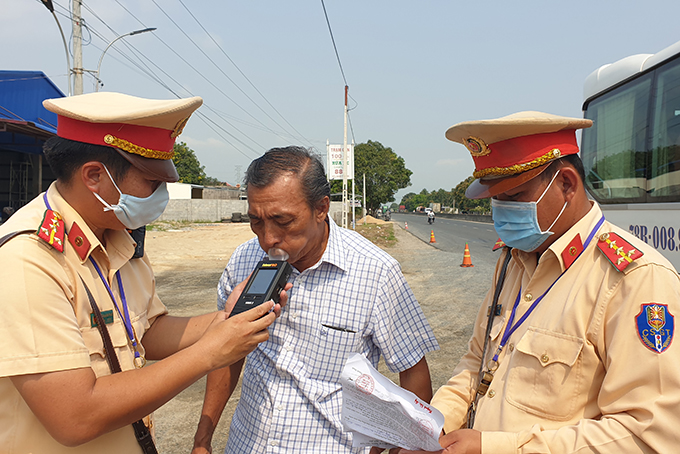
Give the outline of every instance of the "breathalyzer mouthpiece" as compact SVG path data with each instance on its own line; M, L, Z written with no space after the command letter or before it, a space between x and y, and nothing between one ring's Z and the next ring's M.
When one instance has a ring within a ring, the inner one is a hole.
M270 260L278 260L285 261L289 258L289 254L285 251L284 250L279 248L274 247L269 249L268 254Z

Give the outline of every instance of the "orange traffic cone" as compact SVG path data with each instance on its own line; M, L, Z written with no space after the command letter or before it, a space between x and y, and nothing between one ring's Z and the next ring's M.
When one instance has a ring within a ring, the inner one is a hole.
M408 230L408 225L406 221L405 224L405 229Z
M467 243L466 243L464 252L464 256L463 263L459 266L464 267L474 267L474 266L471 261L471 258L469 248Z
M434 231L432 230L431 229L430 243L436 243L435 237L434 235Z

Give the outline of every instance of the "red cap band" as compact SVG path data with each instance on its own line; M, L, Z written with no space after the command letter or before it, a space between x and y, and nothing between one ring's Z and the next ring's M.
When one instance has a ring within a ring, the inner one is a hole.
M111 146L149 158L162 159L168 159L172 157L175 138L171 137L172 131L160 128L118 123L94 123L82 121L59 115L57 132L59 137L71 140L98 145ZM117 142L129 142L130 148L123 145L119 146ZM106 140L107 136L113 136L117 141Z
M574 129L567 129L561 131L517 137L486 145L491 152L483 156L472 156L476 166L475 175L479 179L485 176L504 176L516 174L539 166L559 157L579 153ZM560 153L553 153L556 149Z

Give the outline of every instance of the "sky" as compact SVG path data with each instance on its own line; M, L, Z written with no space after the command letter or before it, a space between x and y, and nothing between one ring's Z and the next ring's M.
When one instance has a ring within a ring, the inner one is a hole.
M338 64L321 0L249 1L129 0L83 0L84 36L83 57L85 94L95 91L94 76L100 57L102 90L156 99L201 96L205 104L193 115L179 139L193 149L208 175L233 184L238 183L249 163L270 148L291 145L313 147L325 161L326 143L343 144L344 83L350 87L348 142L378 141L398 154L413 173L410 186L397 192L397 203L405 193L452 188L472 174L474 166L465 146L445 140L445 129L461 121L495 118L524 110L536 110L564 116L582 117L584 78L601 66L633 54L655 53L679 40L680 1L674 0L529 1L359 0L324 0L343 71ZM0 70L42 70L64 93L68 93L66 53L55 19L39 0L0 0L0 42L4 42ZM69 0L54 0L55 12L69 43L72 32ZM121 34L148 27L157 27L156 31L120 39L101 57L107 45Z

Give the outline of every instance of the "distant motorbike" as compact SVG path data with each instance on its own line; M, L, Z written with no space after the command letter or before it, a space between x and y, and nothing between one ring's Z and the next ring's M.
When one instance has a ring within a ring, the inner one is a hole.
M384 214L384 220L386 221L390 221L391 219L390 213L389 212Z
M433 224L435 220L435 218L433 217L428 217L428 224Z

